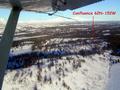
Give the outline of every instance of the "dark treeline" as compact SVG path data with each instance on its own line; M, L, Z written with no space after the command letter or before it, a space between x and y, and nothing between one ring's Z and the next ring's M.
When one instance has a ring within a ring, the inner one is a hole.
M62 56L77 55L82 55L83 57L95 54L98 53L96 54L101 54L102 53L99 49L95 48L92 48L92 50L87 50L83 49L78 52L71 52L60 50L45 52L35 51L21 54L17 55L12 55L12 53L9 57L7 68L8 69L15 69L24 68L28 67L32 65L35 65L38 60L50 58L61 58Z

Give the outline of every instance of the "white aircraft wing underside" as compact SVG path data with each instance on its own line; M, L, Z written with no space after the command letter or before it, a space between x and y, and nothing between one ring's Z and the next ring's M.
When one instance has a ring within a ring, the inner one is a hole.
M5 7L9 8L14 7L19 7L23 9L23 10L32 11L37 11L35 12L44 11L55 11L53 10L63 11L67 9L73 10L87 5L92 4L103 0L0 0L0 7Z

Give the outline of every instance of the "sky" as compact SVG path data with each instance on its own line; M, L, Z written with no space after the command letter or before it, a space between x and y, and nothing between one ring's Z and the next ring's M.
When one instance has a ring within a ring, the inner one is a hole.
M72 18L79 21L92 21L92 19L93 15L73 15L73 13L74 11L77 12L81 12L79 11L85 12L89 12L102 11L100 12L112 11L116 12L116 15L94 15L95 21L120 21L120 0L106 0L93 4L80 8L79 8L72 11L73 10L60 11L55 14L59 15ZM68 21L73 21L75 20L71 20L63 18L56 16L52 15L54 16L50 16L46 14L41 13L37 13L33 12L22 11L19 18L19 22L60 22L65 21L63 22ZM10 13L10 9L7 9L3 8L1 9L0 10L0 20L3 21L7 21L8 18Z

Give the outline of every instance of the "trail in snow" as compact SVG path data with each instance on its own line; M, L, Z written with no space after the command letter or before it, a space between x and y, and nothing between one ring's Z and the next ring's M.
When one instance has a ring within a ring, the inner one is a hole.
M111 67L109 80L108 81L107 89L105 90L120 90L120 63L116 64L115 64Z

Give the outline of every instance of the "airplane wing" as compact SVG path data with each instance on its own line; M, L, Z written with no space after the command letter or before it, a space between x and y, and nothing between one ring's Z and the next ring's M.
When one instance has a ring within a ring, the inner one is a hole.
M42 11L55 11L53 10L63 11L68 9L72 10L75 9L91 4L101 1L103 0L0 0L0 7L8 7L6 8L17 7L24 9L22 10L31 11L39 12Z

